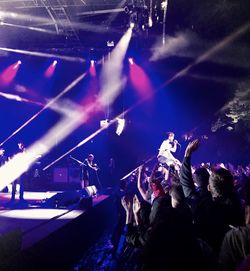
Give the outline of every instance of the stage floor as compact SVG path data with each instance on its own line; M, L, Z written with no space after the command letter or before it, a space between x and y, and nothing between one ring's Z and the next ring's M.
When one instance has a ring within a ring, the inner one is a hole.
M78 204L72 205L68 208L43 208L43 203L58 193L62 192L64 191L48 191L46 192L25 192L24 196L25 200L25 203L19 203L18 199L13 204L9 204L11 195L10 193L0 193L0 204L1 208L0 213L0 235L3 235L13 230L20 229L22 233L22 250L26 249L30 247L52 233L83 214L86 211L78 208ZM97 205L110 196L105 195L99 195L93 198L93 207Z

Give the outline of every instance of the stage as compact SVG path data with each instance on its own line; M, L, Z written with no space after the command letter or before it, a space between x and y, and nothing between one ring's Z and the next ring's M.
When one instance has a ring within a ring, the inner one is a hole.
M111 221L112 213L112 201L110 196L106 195L100 195L87 198L92 201L92 208L89 204L80 208L79 204L74 198L71 205L63 207L58 200L66 202L69 198L74 196L75 191L68 192L58 191L49 191L45 192L25 192L25 203L20 203L17 201L9 205L10 193L0 193L0 204L1 208L0 215L0 226L1 242L0 247L9 248L0 256L1 260L0 270L69 270L79 259L84 251L96 241ZM58 208L51 208L54 201L50 199L57 199Z

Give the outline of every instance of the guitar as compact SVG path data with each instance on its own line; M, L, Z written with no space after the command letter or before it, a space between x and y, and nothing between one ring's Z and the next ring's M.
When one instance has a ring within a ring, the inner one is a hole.
M89 164L87 165L83 162L75 158L70 155L69 157L73 160L77 162L79 162L77 163L81 166L87 166L96 171L100 169L99 168L96 164L93 165Z
M79 165L82 165L85 164L81 161L75 158L70 155L69 157L73 160L79 163Z

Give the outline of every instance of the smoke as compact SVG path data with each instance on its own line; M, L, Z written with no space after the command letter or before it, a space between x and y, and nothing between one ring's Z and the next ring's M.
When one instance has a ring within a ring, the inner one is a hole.
M162 44L162 40L160 39L156 42L155 46L151 49L152 55L150 59L150 61L155 61L169 57L175 55L179 55L181 51L183 53L188 46L190 45L191 41L196 39L195 34L189 31L184 31L186 32L180 32L176 34L176 35L172 37L170 36L166 36L165 44L163 46Z
M166 42L163 46L160 37L151 50L152 54L150 60L152 61L156 61L167 58L173 56L181 57L196 58L203 53L211 48L215 46L218 41L214 41L214 42L202 39L194 32L188 30L183 32L179 32L174 36L166 36ZM246 57L250 55L250 50L249 46L239 41L230 44L226 47L221 50L219 54L214 54L209 60L209 61L217 64L228 65L235 67L248 68L250 67L250 62L248 57Z

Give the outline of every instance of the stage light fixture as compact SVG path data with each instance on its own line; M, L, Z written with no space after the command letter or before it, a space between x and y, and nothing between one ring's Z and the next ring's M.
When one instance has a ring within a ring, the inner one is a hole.
M103 120L101 120L100 123L100 128L107 128L109 123L109 120L107 119Z
M119 137L121 135L125 127L125 119L123 118L117 118L117 126L116 133Z
M135 26L135 23L134 22L130 22L130 27L132 30Z
M13 69L17 69L22 63L19 59L13 67Z
M131 65L135 64L134 63L134 62L133 58L129 58L128 60Z
M106 45L107 43L107 47L114 47L114 41L107 41Z

